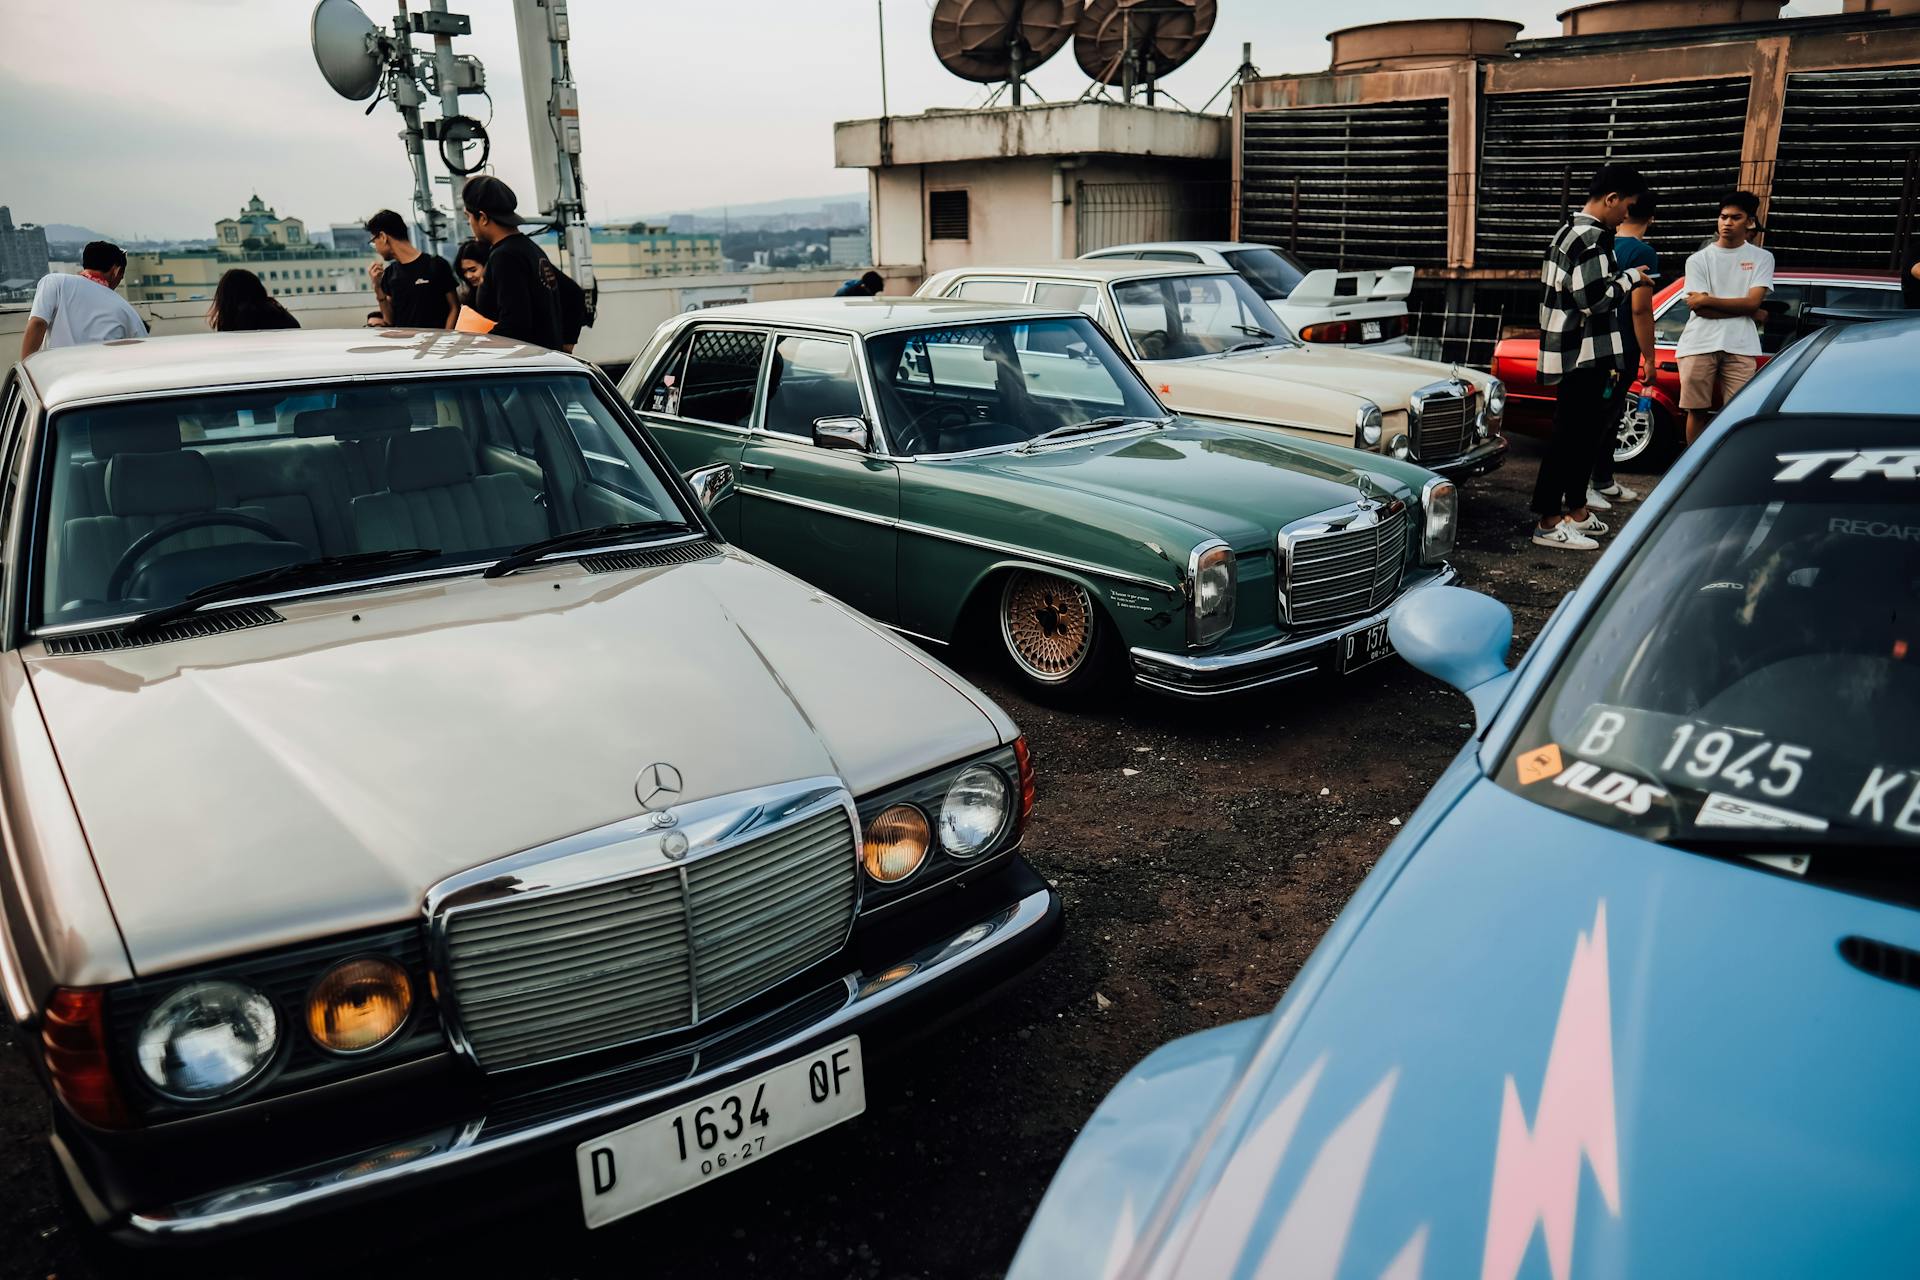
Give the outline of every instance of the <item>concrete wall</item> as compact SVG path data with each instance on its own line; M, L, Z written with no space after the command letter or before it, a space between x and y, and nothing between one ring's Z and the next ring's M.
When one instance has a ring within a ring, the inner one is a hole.
M669 278L602 281L597 324L585 333L575 354L597 363L619 366L631 361L661 322L682 311L730 302L830 296L851 273L846 267L823 270L695 275ZM371 291L282 298L283 303L306 328L359 328L374 305ZM206 332L206 302L136 303L152 334L165 335ZM0 306L0 364L12 364L30 313L27 304ZM883 270L889 293L906 295L918 286L922 274Z

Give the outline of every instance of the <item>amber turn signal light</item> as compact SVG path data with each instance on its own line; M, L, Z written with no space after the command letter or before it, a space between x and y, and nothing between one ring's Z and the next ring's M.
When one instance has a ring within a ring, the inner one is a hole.
M46 1070L57 1097L80 1119L97 1127L118 1128L128 1124L128 1114L114 1077L106 1047L103 991L96 989L55 989L42 1020L42 1043Z
M411 984L403 967L381 956L351 958L332 967L314 984L307 1001L306 1022L310 1036L321 1048L338 1053L359 1053L372 1049L391 1039L403 1027L411 1007Z

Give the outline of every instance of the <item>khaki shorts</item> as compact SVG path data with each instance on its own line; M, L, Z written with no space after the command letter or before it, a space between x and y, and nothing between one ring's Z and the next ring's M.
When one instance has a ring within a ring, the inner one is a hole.
M1756 357L1724 352L1710 352L1679 357L1680 377L1680 409L1687 411L1706 411L1716 407L1716 384L1718 391L1717 403L1722 406L1755 375Z

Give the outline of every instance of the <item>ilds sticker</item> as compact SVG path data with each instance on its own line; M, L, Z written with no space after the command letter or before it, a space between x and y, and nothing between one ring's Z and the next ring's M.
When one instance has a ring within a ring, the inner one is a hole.
M1564 767L1560 749L1557 744L1550 743L1542 747L1518 757L1516 764L1517 777L1520 784L1525 785L1553 777L1561 772Z

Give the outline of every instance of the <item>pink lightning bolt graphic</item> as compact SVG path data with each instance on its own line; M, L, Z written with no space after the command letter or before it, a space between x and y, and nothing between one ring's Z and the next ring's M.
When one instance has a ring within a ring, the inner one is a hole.
M1598 907L1592 933L1578 936L1555 1028L1534 1123L1530 1132L1512 1074L1506 1076L1481 1276L1483 1280L1514 1280L1521 1268L1536 1220L1541 1224L1553 1280L1566 1280L1570 1271L1583 1153L1612 1215L1620 1216L1620 1196L1604 901Z

